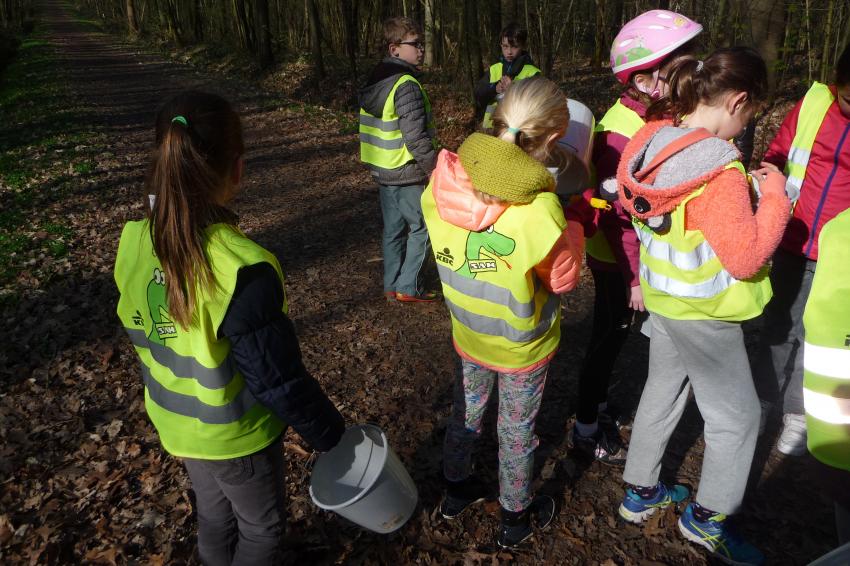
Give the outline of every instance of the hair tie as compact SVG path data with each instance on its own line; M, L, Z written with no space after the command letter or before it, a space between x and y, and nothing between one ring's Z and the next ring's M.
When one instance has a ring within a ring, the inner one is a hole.
M172 117L171 123L180 122L184 127L188 127L188 122L186 118L182 115L178 115L173 118Z
M515 127L508 127L507 130L508 132L513 134L515 135L519 133L520 131L520 129Z
M698 60L697 63L696 71L694 72L698 73L702 70L704 66L704 62L702 60Z

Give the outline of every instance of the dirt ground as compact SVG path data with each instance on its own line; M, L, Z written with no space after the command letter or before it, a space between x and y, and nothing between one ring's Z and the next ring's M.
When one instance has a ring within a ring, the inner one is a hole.
M337 112L306 106L244 80L212 73L154 55L80 23L62 2L45 2L47 38L56 51L66 89L56 95L76 113L68 128L92 133L95 168L62 198L41 200L40 212L73 221L66 264L50 277L39 277L35 265L22 270L13 281L18 299L3 303L0 348L0 561L7 563L195 564L193 496L181 464L163 452L144 412L138 361L114 313L117 296L111 273L121 225L143 215L142 179L153 136L153 115L161 102L184 88L199 88L221 93L235 102L243 116L248 148L246 184L235 205L246 233L279 256L286 275L291 315L298 329L306 363L350 423L379 423L419 488L420 504L411 521L388 537L369 533L334 514L317 509L308 498L310 452L291 431L285 439L289 515L285 546L287 564L706 564L705 553L681 539L671 510L641 528L615 520L623 486L618 469L584 461L567 449L579 365L590 328L592 285L588 272L579 288L563 300L563 342L550 374L538 423L537 486L555 497L560 509L553 526L516 551L499 550L494 543L499 505L491 502L450 523L439 517L441 445L458 363L450 341L450 322L444 305L386 304L381 293L380 213L377 190L358 160L358 139ZM811 458L786 459L771 449L779 423L773 422L758 448L740 528L776 564L804 564L835 545L830 506L810 478ZM692 402L666 453L664 477L697 486L703 448L700 415ZM635 332L617 364L611 401L634 412L645 377L648 341ZM476 459L481 476L496 488L496 445L492 419ZM455 127L445 145L456 148L464 129ZM0 124L4 137L29 125ZM446 118L436 97L438 129Z

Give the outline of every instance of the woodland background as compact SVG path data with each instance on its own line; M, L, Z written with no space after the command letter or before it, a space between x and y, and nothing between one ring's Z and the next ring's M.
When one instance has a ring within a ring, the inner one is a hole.
M164 99L187 87L214 90L234 101L245 123L248 175L235 205L244 231L280 257L306 363L349 422L380 423L419 488L421 505L409 523L390 538L371 534L311 504L308 493L310 452L291 431L285 438L289 511L285 558L304 564L542 564L705 565L706 555L677 534L672 509L642 528L617 524L614 511L622 497L621 477L614 469L580 460L567 445L584 342L590 333L593 288L586 272L578 289L563 299L562 347L554 360L538 423L537 483L558 499L560 512L550 531L516 552L496 549L491 537L498 523L498 504L490 503L449 524L434 513L441 491L439 462L455 367L448 317L442 304L410 308L382 301L378 190L358 160L356 98L358 83L379 57L380 21L404 13L425 24L428 46L425 85L433 102L440 143L452 150L475 128L471 85L498 56L497 35L511 19L529 27L531 54L548 75L600 117L622 89L606 66L609 46L620 25L645 9L662 7L680 11L704 24L702 52L728 44L757 45L771 65L774 97L756 127L756 160L791 106L815 79L829 80L831 66L850 34L850 4L845 0L776 1L480 0L0 0L0 459L0 564L194 564L194 498L181 464L163 452L145 414L137 359L113 310L118 296L111 274L121 225L144 214L143 179L151 148L153 115ZM786 459L771 449L780 424L774 420L759 443L740 528L776 564L804 564L833 547L832 510L812 478L812 458ZM692 403L671 444L663 465L669 478L697 485L703 449L700 414ZM645 375L647 343L634 332L618 360L611 397L628 412L635 409ZM483 438L478 464L484 480L495 486L496 444L492 434ZM760 329L747 328L750 346Z

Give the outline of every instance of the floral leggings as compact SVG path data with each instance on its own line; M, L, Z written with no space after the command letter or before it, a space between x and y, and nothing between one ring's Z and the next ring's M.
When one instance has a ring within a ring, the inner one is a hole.
M481 434L483 418L494 383L498 380L499 402L498 424L500 504L509 511L522 511L530 505L532 497L530 487L534 460L533 454L540 441L534 433L534 425L541 401L549 364L525 373L501 373L462 359L462 379L455 383L452 415L447 430L444 447L444 476L451 481L462 481L471 475L471 464L474 445Z

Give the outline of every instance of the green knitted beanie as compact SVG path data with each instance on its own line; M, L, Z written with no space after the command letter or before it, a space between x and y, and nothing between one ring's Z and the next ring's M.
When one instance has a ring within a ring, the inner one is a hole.
M474 132L463 142L458 151L458 155L462 165L477 190L510 203L526 204L534 200L537 194L552 187L555 181L544 165L530 156L518 146L489 135Z

